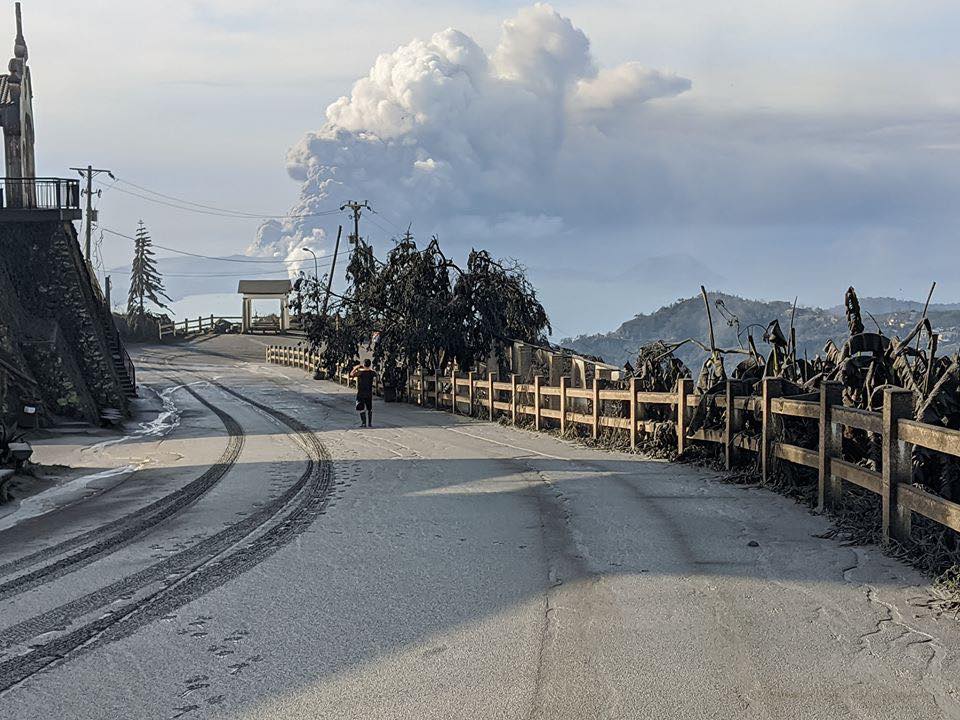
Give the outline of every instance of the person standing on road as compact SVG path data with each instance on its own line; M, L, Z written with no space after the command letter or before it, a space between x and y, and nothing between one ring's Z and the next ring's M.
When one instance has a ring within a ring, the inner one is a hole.
M355 366L350 373L350 378L355 378L357 383L356 409L359 411L362 427L372 427L372 409L373 389L376 373L372 368L370 359L365 359L362 365Z

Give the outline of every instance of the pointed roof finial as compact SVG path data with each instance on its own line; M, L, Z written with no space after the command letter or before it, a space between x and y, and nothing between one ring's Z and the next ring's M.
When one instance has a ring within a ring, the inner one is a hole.
M27 46L22 31L21 3L16 1L15 6L17 33L14 48L14 56L22 60L26 61L28 56Z

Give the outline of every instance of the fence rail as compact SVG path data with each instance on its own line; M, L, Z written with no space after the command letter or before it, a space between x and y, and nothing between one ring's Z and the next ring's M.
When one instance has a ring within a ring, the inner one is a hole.
M758 454L764 481L772 476L775 461L790 462L817 471L819 509L835 507L844 494L846 482L881 496L883 541L908 541L914 512L960 533L960 505L913 485L912 447L917 446L960 458L960 432L912 420L914 398L911 390L884 389L882 412L843 407L841 384L825 382L817 393L785 397L783 380L768 377L761 382L761 395L736 394L740 382L727 381L725 392L712 398L716 407L723 410L722 426L689 431L692 412L702 397L694 394L692 379L681 379L675 392L639 392L632 378L627 389L605 388L594 378L591 388L569 388L569 378L562 377L558 386L547 386L539 376L531 383L520 383L514 374L509 381L472 372L450 375L416 372L399 391L409 402L455 413L465 410L471 415L484 408L491 420L507 414L514 422L530 418L538 431L549 421L562 430L574 425L586 427L595 439L603 428L626 432L631 447L664 422L676 431L678 454L695 442L721 445L727 469L732 466L739 451ZM877 435L883 451L879 471L840 458L842 431L845 426ZM320 357L302 347L268 346L266 361L316 371ZM790 444L783 438L783 417L818 424L818 446L813 448ZM751 435L744 430L748 413L757 421L760 431ZM341 368L332 379L349 386L350 376ZM648 414L656 408L666 420L650 420Z
M217 316L211 315L207 317L199 317L195 319L185 319L181 321L166 323L158 320L158 334L161 341L167 336L189 335L196 333L202 333L206 330L212 330L220 321L226 321L233 325L239 325L243 318L239 316Z

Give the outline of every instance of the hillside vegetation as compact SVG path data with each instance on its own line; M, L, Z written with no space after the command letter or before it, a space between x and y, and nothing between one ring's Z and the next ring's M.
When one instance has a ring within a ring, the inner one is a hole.
M649 314L639 314L611 332L563 339L560 344L582 353L601 357L607 362L620 365L635 358L639 347L657 340L680 341L693 337L706 343L709 335L708 322L702 298L698 295L674 303ZM738 347L738 329L744 345L749 331L759 346L766 326L776 318L786 334L790 324L792 302L751 300L723 293L708 293L718 346ZM797 307L794 322L801 356L805 353L811 358L820 353L828 339L840 343L849 335L841 304L832 308ZM916 301L861 297L861 306L871 315L886 335L905 336L920 317L924 303ZM960 334L960 304L934 304L930 306L928 314L936 332L940 333L940 355L957 350ZM705 355L694 344L686 344L675 353L691 367L698 367ZM865 312L864 321L867 330L877 330L872 319ZM717 300L722 301L722 307L717 307Z

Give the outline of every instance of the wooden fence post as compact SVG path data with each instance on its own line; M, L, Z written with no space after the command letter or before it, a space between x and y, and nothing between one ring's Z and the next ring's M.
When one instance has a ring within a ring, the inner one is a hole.
M453 414L457 414L457 380L456 365L451 365L451 403L450 412Z
M468 388L469 416L474 417L474 396L475 372L471 370L467 372Z
M435 368L433 373L434 391L434 409L437 410L441 409L440 392L440 377L439 369Z
M561 433L564 434L567 428L567 390L569 382L569 376L560 376L560 393L559 397L560 419L560 425Z
M600 421L600 404L599 393L600 387L598 377L594 374L592 390L593 392L592 399L593 411L592 424L592 438L597 439L599 435Z
M686 434L688 425L687 399L693 390L693 382L692 378L679 378L677 385L677 414L676 421L677 449L678 455L682 455L687 446Z
M424 407L426 402L425 393L425 383L424 374L422 366L421 366L418 371L419 388L418 389L418 402L420 407Z
M513 424L516 425L517 419L517 406L518 402L517 383L517 374L511 374L511 415Z
M541 399L541 377L538 375L534 377L534 424L536 432L541 430L541 415L540 411Z
M764 378L762 385L762 427L761 450L761 460L762 478L764 482L768 481L773 467L773 453L777 435L774 426L774 416L771 410L771 402L773 398L783 396L783 383L781 378Z
M629 381L629 389L630 393L629 410L630 425L629 436L631 450L635 450L637 445L637 426L638 414L637 399L636 378L632 377Z
M820 388L820 419L818 453L818 510L822 512L827 508L835 506L840 499L842 491L842 480L833 476L830 470L831 459L840 454L842 433L840 427L832 422L832 406L842 404L842 384L832 381L823 381Z
M726 403L724 433L724 453L725 469L729 471L733 465L735 457L735 450L733 445L734 427L734 395L733 391L734 383L728 378L725 384L725 399Z
M488 369L488 403L489 419L492 423L495 419L495 408L494 404L495 400L495 391L494 387L495 377L496 374Z
M899 440L898 420L913 417L914 400L912 391L889 388L885 388L882 415L882 481L881 488L883 541L887 545L892 539L904 542L910 540L911 526L911 515L910 510L898 504L898 485L912 483L912 450Z

